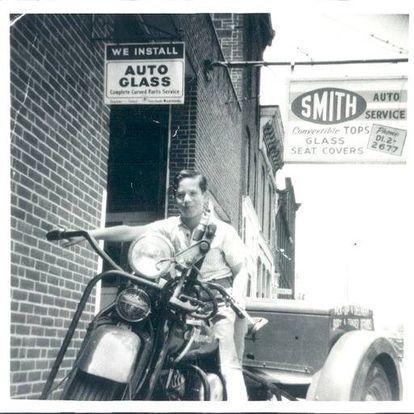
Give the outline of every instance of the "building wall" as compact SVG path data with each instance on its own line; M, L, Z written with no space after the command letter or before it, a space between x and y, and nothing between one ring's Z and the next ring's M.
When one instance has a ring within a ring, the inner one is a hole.
M90 19L85 15L26 15L11 27L11 299L11 395L15 397L38 397L45 379L85 284L93 274L97 264L96 257L84 246L66 249L45 240L46 232L54 228L89 228L98 226L101 214L103 193L106 186L106 162L108 154L108 132L109 108L103 104L102 95L103 69L103 44L90 40ZM62 376L71 364L82 334L82 329L75 334L72 348L63 364ZM94 311L94 295L87 306L80 328L84 327Z
M247 33L245 21L245 15L241 14L223 13L216 13L211 15L218 35L225 59L231 61L241 61L246 57L245 51L249 46L245 43ZM245 92L244 84L245 70L242 68L231 68L229 71L233 82L236 93L239 99L242 100ZM254 39L249 38L249 42Z
M272 178L273 172L269 164L261 135L259 98L260 88L260 68L249 64L248 62L262 60L265 47L271 43L273 34L267 25L269 21L265 15L253 14L240 14L218 13L213 15L213 19L223 50L224 60L232 62L247 62L240 67L229 69L243 112L242 129L241 133L242 141L240 157L242 161L240 181L242 188L242 220L240 224L244 241L250 254L247 261L249 274L248 296L257 297L272 297L275 285L273 243L274 227L273 212L276 207L276 197L274 185Z
M84 287L97 268L97 258L85 244L66 249L45 240L46 233L53 228L93 228L100 225L107 182L107 166L109 142L110 107L103 104L104 42L112 22L111 15L105 16L105 24L92 24L92 15L26 15L13 25L11 31L11 169L11 296L11 396L17 398L38 398ZM239 230L241 219L241 198L244 185L243 139L247 126L255 135L256 118L251 113L257 105L242 107L229 72L223 68L216 68L206 75L204 63L205 59L224 60L223 54L210 15L200 14L191 15L172 15L172 20L182 40L186 42L187 57L195 75L186 79L186 104L172 106L170 138L170 178L182 168L197 168L207 175L212 198L221 216ZM95 297L93 294L57 379L62 378L71 367L85 327L95 311ZM174 206L169 204L169 214L174 214Z
M240 172L241 176L242 194L251 197L257 215L261 210L263 199L259 186L261 170L260 165L260 110L259 106L260 80L260 67L245 64L240 67L228 69L234 85L243 113L242 128L241 132L242 142L240 158L243 160ZM245 62L262 60L264 48L272 42L273 33L266 27L269 22L267 15L255 14L241 14L217 13L212 15L213 20L223 51L223 60L233 62Z
M291 289L291 293L287 294L279 294L279 298L293 299L295 296L295 245L296 241L295 236L296 212L301 205L296 203L293 184L290 178L286 178L286 185L285 189L278 192L279 196L278 207L278 213L276 217L277 239L278 246L277 247L278 252L277 259L280 271L279 288L284 289Z
M247 289L247 297L270 298L275 297L274 293L276 286L276 281L274 275L275 270L273 252L267 241L263 236L258 218L256 214L250 198L246 196L243 199L243 230L242 239L247 248L249 255L246 259L247 270L249 279Z
M242 112L230 76L224 68L215 68L206 78L204 63L206 59L222 60L222 52L210 16L205 14L179 15L174 16L175 25L182 28L183 41L185 41L187 54L195 73L195 78L188 81L186 85L187 91L186 102L184 106L173 109L170 169L171 178L182 168L196 168L207 176L209 189L222 212L221 216L238 229L240 216L241 166L241 130ZM173 199L169 198L172 206Z

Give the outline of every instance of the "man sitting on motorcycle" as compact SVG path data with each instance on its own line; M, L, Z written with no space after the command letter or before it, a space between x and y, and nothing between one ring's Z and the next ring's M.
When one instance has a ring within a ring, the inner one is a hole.
M145 225L135 226L129 226L123 225L93 230L89 233L97 239L125 242L134 240L148 231L156 231L169 238L177 252L191 245L194 234L202 219L206 219L206 200L207 180L201 173L195 171L183 170L174 177L173 186L177 205L180 215ZM245 247L235 229L230 225L209 214L208 222L216 225L217 229L209 250L200 269L202 281L213 281L228 289L239 304L243 306L247 279L247 272L245 266ZM248 401L242 370L242 358L244 350L244 338L247 328L245 320L239 318L230 307L220 307L218 313L213 320L213 330L219 342L220 369L225 381L228 401Z

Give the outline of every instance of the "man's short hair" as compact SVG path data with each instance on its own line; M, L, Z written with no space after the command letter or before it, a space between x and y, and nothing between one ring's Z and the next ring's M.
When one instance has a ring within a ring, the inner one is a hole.
M190 170L182 170L176 174L173 181L173 188L174 194L175 194L181 181L182 180L186 178L198 178L199 180L199 186L202 192L204 193L207 189L207 180L205 176L199 172L198 171Z

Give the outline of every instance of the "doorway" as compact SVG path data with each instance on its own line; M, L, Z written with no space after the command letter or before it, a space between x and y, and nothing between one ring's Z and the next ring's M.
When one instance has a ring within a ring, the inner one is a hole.
M110 137L108 164L106 227L123 224L128 225L142 225L164 217L166 197L168 134L168 107L156 106L113 106L111 110ZM108 253L121 267L126 268L129 243L114 243L106 242L105 249ZM113 299L120 281L112 278L102 280L102 288L101 307Z

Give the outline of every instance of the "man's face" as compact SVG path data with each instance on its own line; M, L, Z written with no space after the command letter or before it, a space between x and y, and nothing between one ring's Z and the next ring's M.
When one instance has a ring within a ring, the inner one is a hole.
M202 215L204 207L205 195L200 188L199 184L199 180L198 176L193 178L185 178L180 181L176 194L176 199L178 208L182 217L185 218L191 218Z

